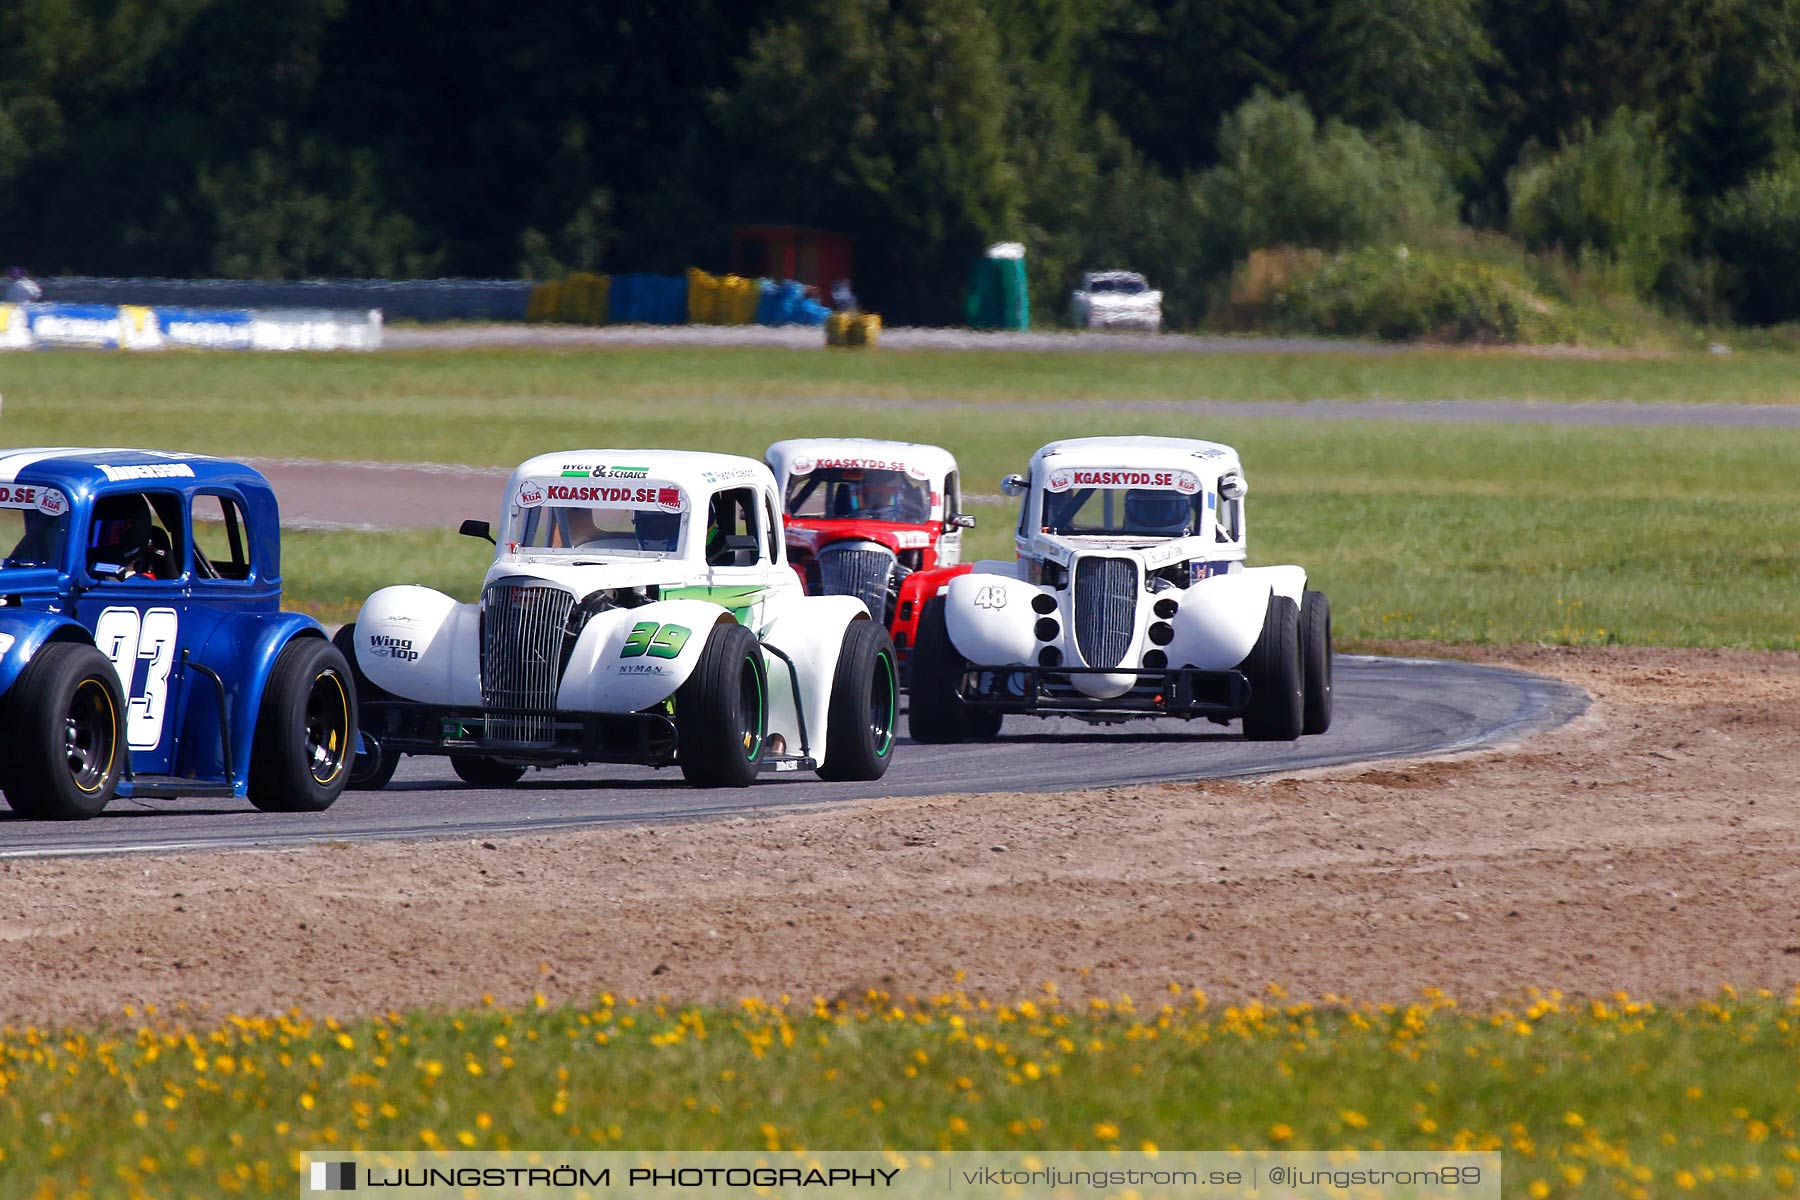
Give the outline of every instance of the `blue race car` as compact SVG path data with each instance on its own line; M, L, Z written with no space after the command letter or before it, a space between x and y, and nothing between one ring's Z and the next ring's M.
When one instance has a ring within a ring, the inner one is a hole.
M358 741L356 700L350 667L313 618L282 611L277 504L266 478L246 465L206 457L138 449L0 449L0 703L0 788L13 811L31 818L80 819L99 814L113 797L243 797L264 811L301 812L327 809L343 790Z

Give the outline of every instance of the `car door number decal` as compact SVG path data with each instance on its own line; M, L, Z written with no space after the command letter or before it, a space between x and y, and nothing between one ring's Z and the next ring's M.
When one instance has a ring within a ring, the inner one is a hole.
M1008 599L1006 589L1000 586L984 586L978 590L973 600L974 606L992 609L1004 608L1007 604Z
M120 680L121 691L128 697L126 731L128 748L135 750L150 750L160 745L167 706L169 679L178 642L178 616L172 608L151 608L141 613L135 608L105 608L95 626L95 645L110 659ZM142 695L132 693L139 660L148 661Z
M691 636L691 629L675 624L659 625L653 622L641 622L634 625L620 652L620 658L644 656L667 659L677 658Z

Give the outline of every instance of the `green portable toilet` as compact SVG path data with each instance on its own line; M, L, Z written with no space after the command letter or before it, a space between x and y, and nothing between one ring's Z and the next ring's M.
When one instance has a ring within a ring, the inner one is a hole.
M967 321L971 328L994 330L1025 330L1029 328L1029 308L1024 249L1021 243L1010 242L991 245L973 265L965 308Z

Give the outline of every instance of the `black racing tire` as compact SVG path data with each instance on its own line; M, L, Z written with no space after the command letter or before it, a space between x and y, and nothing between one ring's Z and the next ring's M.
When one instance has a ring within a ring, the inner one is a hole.
M1308 735L1322 734L1329 730L1333 713L1332 680L1333 673L1331 616L1329 602L1323 592L1309 590L1304 592L1299 619L1300 651L1303 675L1304 701L1302 733Z
M965 705L964 718L964 727L968 738L975 741L991 741L998 737L1004 721L1004 712L996 708L970 708Z
M354 756L345 790L356 791L378 791L384 789L391 780L397 769L401 756L399 751L381 747L373 754L359 753Z
M319 637L297 637L281 651L267 681L254 736L248 792L252 805L267 812L320 812L331 807L349 782L357 738L356 694L350 666L336 646Z
M889 767L898 730L900 692L895 649L887 629L872 620L852 620L845 629L830 694L824 764L817 769L819 778L830 781L869 781L881 778Z
M1266 612L1263 630L1241 669L1250 681L1251 695L1242 723L1246 738L1255 741L1291 741L1298 738L1303 728L1304 680L1301 661L1298 606L1286 597L1272 594Z
M472 755L453 755L450 760L453 769L459 778L467 783L478 787L495 788L509 786L518 782L527 770L526 766L506 763L486 756Z
M760 772L767 732L768 688L761 644L750 630L732 621L714 625L695 670L676 692L675 714L678 737L678 758L685 780L702 787L741 787L749 785Z
M39 648L0 704L0 726L7 740L0 768L7 804L22 817L47 820L80 820L100 814L113 797L126 765L125 708L113 663L91 645L55 641Z
M947 744L959 742L977 732L974 726L985 715L970 709L959 697L960 680L967 664L950 639L947 628L945 597L929 598L921 612L911 662L908 696L908 731L914 741L923 744Z
M358 753L352 763L346 791L374 791L383 789L395 773L401 756L398 750L379 748L374 754ZM359 707L365 702L390 700L392 695L371 682L361 669L356 655L354 622L339 628L331 640L349 664Z

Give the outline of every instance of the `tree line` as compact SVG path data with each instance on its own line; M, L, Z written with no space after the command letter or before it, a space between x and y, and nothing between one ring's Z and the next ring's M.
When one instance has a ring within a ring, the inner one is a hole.
M1694 317L1768 322L1800 316L1800 0L535 0L9 0L0 10L0 254L42 273L270 278L554 275L565 270L721 269L734 224L791 223L843 231L856 238L858 293L895 321L954 322L970 260L991 240L1026 243L1037 308L1059 307L1082 268L1135 266L1166 287L1175 320L1198 318L1248 252L1273 245L1343 249L1446 230L1491 230Z

